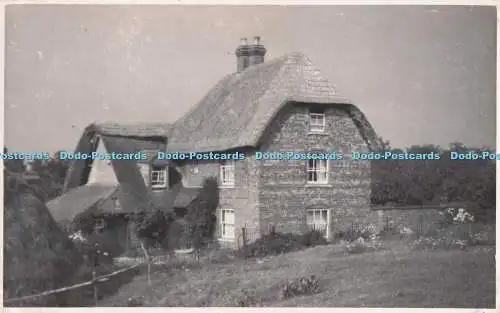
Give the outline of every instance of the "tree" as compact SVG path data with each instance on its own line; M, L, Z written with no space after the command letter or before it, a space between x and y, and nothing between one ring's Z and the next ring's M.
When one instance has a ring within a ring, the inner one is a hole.
M4 164L5 168L11 172L17 173L21 173L25 171L25 167L24 160L18 159L4 159ZM8 153L8 148L4 147L3 153L5 154Z
M148 283L151 284L151 257L148 251L153 245L165 243L170 225L175 221L172 213L159 209L151 200L150 203L139 210L138 213L131 215L134 225L135 232L140 244L145 257L148 262Z
M173 214L158 208L151 202L148 206L141 209L136 214L132 215L136 235L140 242L144 254L147 259L149 259L149 249L158 244L163 244L166 240L169 228L175 220Z
M186 219L188 220L190 237L192 241L192 247L197 251L206 244L214 236L216 221L216 210L219 203L219 193L218 180L215 178L211 177L204 180L203 186L197 198L189 205Z
M64 183L69 166L69 162L66 160L62 160L58 158L59 153L57 153L49 159L45 161L39 160L33 160L31 164L31 170L37 174L40 178L42 183L41 186L42 191L47 195L46 201L50 200L57 197L61 195L63 189Z
M389 202L395 202L402 205L418 205L445 201L450 202L467 202L473 205L472 212L480 219L486 221L494 221L496 194L496 166L495 161L485 160L451 160L450 156L452 151L463 152L471 151L479 153L486 151L493 152L488 149L469 147L463 144L455 142L446 149L433 145L415 145L407 148L405 152L416 153L426 153L433 152L442 154L441 160L384 160L372 162L372 204L383 204ZM395 152L400 149L391 148L391 151Z

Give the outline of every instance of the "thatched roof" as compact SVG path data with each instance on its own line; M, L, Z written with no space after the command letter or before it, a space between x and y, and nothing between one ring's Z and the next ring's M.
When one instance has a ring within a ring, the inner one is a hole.
M71 164L66 178L62 196L48 203L58 221L71 219L84 212L93 206L98 202L108 198L118 186L87 184L92 164L83 160L75 160ZM126 130L100 125L92 125L87 128L79 142L76 151L84 153L91 153L97 150L99 139L103 142L108 152L125 153L139 152L145 149L165 147L161 140L150 139L155 129L140 128ZM136 160L111 160L111 164L119 184L119 199L124 212L134 212L138 209L151 207L152 198L139 171ZM144 139L140 140L140 135L145 135ZM124 136L118 136L119 131ZM108 135L112 133L116 136Z
M243 71L226 76L194 107L188 113L173 124L161 123L148 123L129 125L118 123L101 123L89 125L85 130L78 144L76 152L94 152L97 148L97 137L103 140L108 152L122 152L127 153L153 149L184 152L222 151L241 147L258 146L267 128L273 119L283 107L292 103L307 103L326 107L331 106L345 110L355 122L371 150L378 150L381 146L374 130L362 112L347 99L337 94L332 86L306 56L300 53L293 53L271 61L247 68ZM137 162L112 160L112 164L128 206L127 210L143 206L148 200L153 198L147 189L137 167ZM79 160L70 165L63 192L86 184L90 172L91 162ZM168 192L160 196L172 199Z
M84 185L70 190L59 197L52 200L46 204L55 221L64 224L73 221L75 217L92 207L97 205L101 201L105 200L114 193L117 188L116 186L109 186L97 184L93 184L91 185Z
M221 80L197 105L173 126L167 147L168 151L219 151L248 146L257 146L267 127L282 107L292 102L312 103L324 106L335 106L347 111L356 123L371 149L378 149L379 145L376 133L362 112L358 109L347 99L337 94L332 86L320 73L317 67L302 53L294 53L256 66L252 66L243 71L229 75Z
M48 202L47 206L55 221L62 225L67 225L77 217L83 214L114 214L118 213L123 214L136 213L138 208L127 204L128 199L123 194L119 186L113 186L98 184L93 184L89 185L84 185L70 190L59 197ZM152 197L153 203L157 205L146 208L152 209L156 208L166 210L173 210L173 208L185 208L199 195L200 188L186 188L180 183L167 190L162 192L154 193ZM121 207L120 211L116 211L113 205L100 205L115 195L120 201Z
M4 271L4 299L34 294L38 292L62 286L68 282L64 280L75 272L81 261L80 256L73 246L66 233L58 227L45 205L33 193L29 185L17 176L4 171ZM38 304L49 304L44 301ZM45 301L48 299L37 299Z
M128 124L124 124L113 122L105 122L101 123L95 123L87 126L86 131L89 132L95 132L103 135L112 136L124 137L137 138L165 138L169 137L172 126L167 123L144 123Z
M292 53L271 61L250 67L241 72L230 74L217 83L189 112L173 124L161 123L146 123L131 125L116 123L91 124L87 127L86 132L96 132L104 135L134 138L163 138L168 143L166 149L171 152L212 151L222 151L242 147L254 147L259 145L259 141L271 121L283 107L291 103L308 103L323 106L332 106L345 110L353 120L371 149L378 150L381 146L377 134L362 112L346 98L338 95L333 87L308 57L301 53Z

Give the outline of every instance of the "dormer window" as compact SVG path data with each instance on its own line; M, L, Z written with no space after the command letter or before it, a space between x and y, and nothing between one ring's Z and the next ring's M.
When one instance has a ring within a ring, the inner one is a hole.
M225 160L221 162L220 171L220 181L221 185L226 186L234 186L235 182L235 161L233 160Z
M150 180L151 188L154 189L165 189L167 186L167 167L165 166L157 166L153 165L152 167L151 165L150 176Z
M311 109L309 113L310 119L310 132L315 133L323 133L325 130L326 121L325 117L325 113L323 109Z

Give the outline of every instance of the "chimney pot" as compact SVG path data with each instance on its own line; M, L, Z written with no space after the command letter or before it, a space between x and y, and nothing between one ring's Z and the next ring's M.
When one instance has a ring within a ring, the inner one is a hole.
M260 41L261 37L259 36L254 36L253 39L253 43L250 47L249 60L249 66L257 65L263 63L264 61L264 57L266 53L266 49L265 48L261 43Z
M248 42L246 37L242 37L240 40L240 45L244 46L248 45Z

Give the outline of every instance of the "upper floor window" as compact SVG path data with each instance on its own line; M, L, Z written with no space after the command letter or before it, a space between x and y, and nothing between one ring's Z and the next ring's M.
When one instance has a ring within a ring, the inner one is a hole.
M328 182L328 160L316 160L312 159L307 161L307 183L314 184L327 184Z
M152 188L155 189L165 189L167 186L167 167L165 166L153 166L155 165L151 166L150 175L150 183Z
M326 123L325 114L324 110L320 109L311 109L309 113L310 119L310 132L320 133L325 131L325 127Z
M228 186L234 186L235 182L235 161L233 160L225 160L221 163L220 170L220 181L221 185Z

